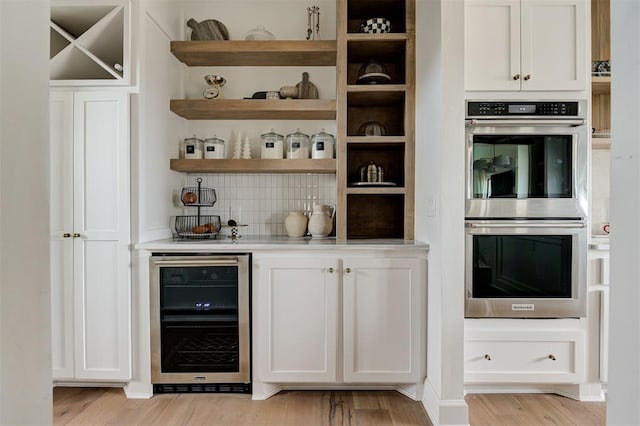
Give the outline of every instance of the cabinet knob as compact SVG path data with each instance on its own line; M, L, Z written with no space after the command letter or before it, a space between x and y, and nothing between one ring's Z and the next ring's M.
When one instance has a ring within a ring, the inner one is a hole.
M490 355L489 354L485 354L484 356L484 360L485 359L490 361L491 359Z
M328 270L329 273L334 273L335 269L334 271L334 268L330 267Z
M531 79L531 75L529 74L528 74L524 76L524 80L529 80Z
M73 236L73 238L79 238L81 235L78 233L74 233Z
M520 78L520 74L517 74L513 76L513 80L519 80Z
M556 356L552 354L548 355L548 358L553 361L557 360L556 359Z
M350 268L346 268L345 271L345 273L350 273L351 271L351 269Z
M71 236L71 234L69 233L65 233L61 236L63 236L63 238L70 238Z

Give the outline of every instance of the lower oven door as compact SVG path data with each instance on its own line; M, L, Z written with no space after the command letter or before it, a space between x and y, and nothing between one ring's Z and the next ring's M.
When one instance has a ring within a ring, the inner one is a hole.
M584 221L571 221L505 220L501 221L478 220L466 222L465 275L465 318L503 317L508 318L576 318L586 316L586 279L587 229Z
M150 258L150 295L151 367L152 383L250 383L249 264L249 255L189 256L155 255Z

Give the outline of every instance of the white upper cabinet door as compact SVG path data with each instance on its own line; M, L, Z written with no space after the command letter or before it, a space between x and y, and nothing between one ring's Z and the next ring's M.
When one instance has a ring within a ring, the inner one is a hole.
M74 232L74 244L75 324L76 379L126 380L130 378L131 365L130 304L130 266L129 243L130 239L129 200L129 157L128 94L123 92L79 92L74 95Z
M50 144L49 148L50 162L50 243L51 281L52 375L53 379L72 379L74 375L73 278L73 242L72 238L73 226L73 94L69 92L52 92L50 98Z
M586 60L587 50L587 7L591 6L584 0L522 0L521 12L522 72L522 90L586 90L589 65Z
M344 382L349 383L422 383L426 363L424 357L424 331L425 292L424 261L419 259L392 258L388 259L349 259L344 261L343 288L344 348Z
M587 28L588 19L587 0L465 0L465 91L561 91L586 90L589 72L589 64L585 58L588 53Z
M259 279L253 294L259 295L253 309L257 309L258 348L257 352L259 371L254 372L260 382L302 382L333 383L337 381L337 354L339 283L338 273L339 263L337 259L290 259L258 259Z
M520 90L520 0L465 0L465 90Z

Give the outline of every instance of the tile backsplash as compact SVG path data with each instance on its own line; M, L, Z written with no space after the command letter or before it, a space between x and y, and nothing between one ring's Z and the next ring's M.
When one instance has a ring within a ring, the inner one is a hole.
M336 205L336 174L309 174L297 173L281 174L259 173L231 173L229 174L187 174L184 183L187 187L197 186L196 178L202 178L202 187L214 188L217 196L217 203L212 208L201 208L201 214L219 215L223 224L232 219L249 226L240 229L240 235L261 236L285 236L284 221L289 211L298 210L310 213L314 203ZM185 215L196 215L196 207L185 207L183 211ZM180 193L181 188L176 188L176 194ZM229 232L223 231L223 235Z

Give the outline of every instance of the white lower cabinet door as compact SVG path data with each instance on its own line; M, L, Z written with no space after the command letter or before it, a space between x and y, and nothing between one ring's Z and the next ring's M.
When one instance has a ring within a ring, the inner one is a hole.
M344 381L348 383L412 383L422 379L424 360L421 356L424 337L420 331L423 327L424 295L422 282L424 270L423 262L419 259L392 258L380 259L366 259L345 259L343 267L344 369Z
M91 92L61 93L53 92L51 107L51 223L53 378L57 380L96 380L127 381L131 375L130 255L129 158L128 94L124 92Z
M339 304L339 270L340 262L336 259L280 259L270 258L257 260L259 272L258 288L253 288L258 295L258 304L253 308L258 310L259 346L258 352L260 368L258 380L265 382L292 383L301 382L332 383L337 381L337 349Z

